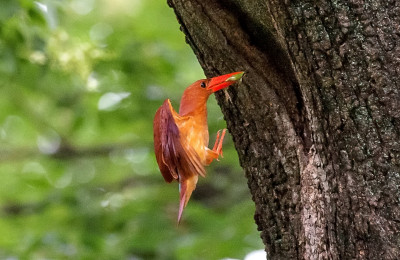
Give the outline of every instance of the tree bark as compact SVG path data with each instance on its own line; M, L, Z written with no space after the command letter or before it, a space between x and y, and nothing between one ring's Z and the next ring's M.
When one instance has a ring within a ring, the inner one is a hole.
M400 46L400 2L392 0L322 0L318 1L244 0L167 0L173 8L189 43L208 77L240 70L247 71L242 84L217 94L217 99L221 107L231 133L256 206L255 218L270 259L400 259Z

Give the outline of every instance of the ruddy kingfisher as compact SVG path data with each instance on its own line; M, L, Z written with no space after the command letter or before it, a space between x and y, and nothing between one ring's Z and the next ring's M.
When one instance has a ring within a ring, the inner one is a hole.
M212 149L208 148L209 140L209 136L207 120L207 109L206 104L210 95L215 92L231 85L242 78L244 72L234 72L232 73L208 79L202 79L195 82L185 89L180 103L179 114L174 110L169 99L166 99L160 108L156 112L153 125L154 133L154 145L156 158L160 171L166 182L170 183L174 180L179 181L180 199L178 218L178 223L180 222L183 210L186 206L197 183L199 175L205 178L206 172L204 166L209 165L214 159L218 159L222 154L222 145L226 130L218 131L215 143Z

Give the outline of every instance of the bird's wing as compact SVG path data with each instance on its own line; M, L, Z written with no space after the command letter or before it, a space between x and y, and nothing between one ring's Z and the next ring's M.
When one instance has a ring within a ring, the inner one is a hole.
M155 116L153 125L154 133L154 145L156 158L161 172L166 182L170 182L174 179L182 178L184 179L188 178L194 174L205 176L205 170L198 155L193 148L186 144L186 138L182 136L178 126L185 120L190 120L190 117L181 117L173 108L168 98L166 99L161 107L157 111Z

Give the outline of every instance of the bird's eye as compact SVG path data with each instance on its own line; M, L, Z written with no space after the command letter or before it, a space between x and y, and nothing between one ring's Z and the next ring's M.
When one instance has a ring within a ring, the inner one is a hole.
M202 88L205 88L206 86L205 82L202 82L201 85Z

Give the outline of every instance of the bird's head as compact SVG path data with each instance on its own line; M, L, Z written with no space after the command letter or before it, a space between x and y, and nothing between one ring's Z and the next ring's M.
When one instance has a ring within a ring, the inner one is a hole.
M199 105L204 105L211 94L217 91L227 87L233 84L241 79L244 73L243 71L235 72L211 78L207 79L202 79L195 82L185 89L182 97L180 110L180 114L185 114L189 113Z
M202 79L195 82L184 91L188 91L193 92L200 95L208 96L213 93L229 86L241 79L244 73L245 72L235 72L227 74L207 79Z

